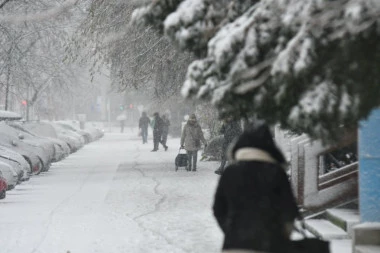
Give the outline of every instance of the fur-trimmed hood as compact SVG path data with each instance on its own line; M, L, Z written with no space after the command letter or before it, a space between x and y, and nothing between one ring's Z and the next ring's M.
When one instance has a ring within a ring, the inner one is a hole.
M276 145L274 141L271 133L267 125L263 125L255 129L250 129L243 132L238 138L233 141L229 147L227 152L229 161L233 162L240 161L260 161L279 164L282 165L286 163L285 158L280 150Z
M265 151L260 149L247 147L248 148L244 148L238 149L235 153L235 161L259 161L271 163L277 163L277 162L269 153Z

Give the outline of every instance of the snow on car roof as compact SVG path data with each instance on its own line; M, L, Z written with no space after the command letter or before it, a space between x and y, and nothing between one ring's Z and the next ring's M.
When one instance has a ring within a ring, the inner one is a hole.
M18 120L22 119L22 116L20 114L13 112L8 111L0 110L0 120Z
M23 126L27 128L29 130L38 135L51 137L56 138L57 138L57 133L52 125L46 122L28 122L23 125Z

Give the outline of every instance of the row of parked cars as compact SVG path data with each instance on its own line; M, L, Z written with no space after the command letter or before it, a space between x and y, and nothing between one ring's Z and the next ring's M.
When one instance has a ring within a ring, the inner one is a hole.
M86 125L85 131L78 128L74 122L69 121L41 122L25 122L8 119L0 121L0 199L5 199L7 190L12 190L16 185L28 180L32 176L48 171L52 163L62 160L70 154L77 151L86 144L101 138L105 134L102 130L90 125Z

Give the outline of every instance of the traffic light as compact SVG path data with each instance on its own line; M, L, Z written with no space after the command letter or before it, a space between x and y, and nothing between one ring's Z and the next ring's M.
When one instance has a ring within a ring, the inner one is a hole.
M129 107L131 109L133 109L133 104L130 104Z
M124 110L124 105L120 105L119 109L122 111Z
M21 102L23 106L26 106L27 105L27 101L26 100L22 100L22 102Z

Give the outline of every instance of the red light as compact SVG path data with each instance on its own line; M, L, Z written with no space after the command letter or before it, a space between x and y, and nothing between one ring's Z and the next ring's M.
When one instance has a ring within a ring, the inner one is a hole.
M129 107L131 109L133 109L133 104L130 104Z
M27 105L27 101L26 100L22 100L22 105L26 106Z

